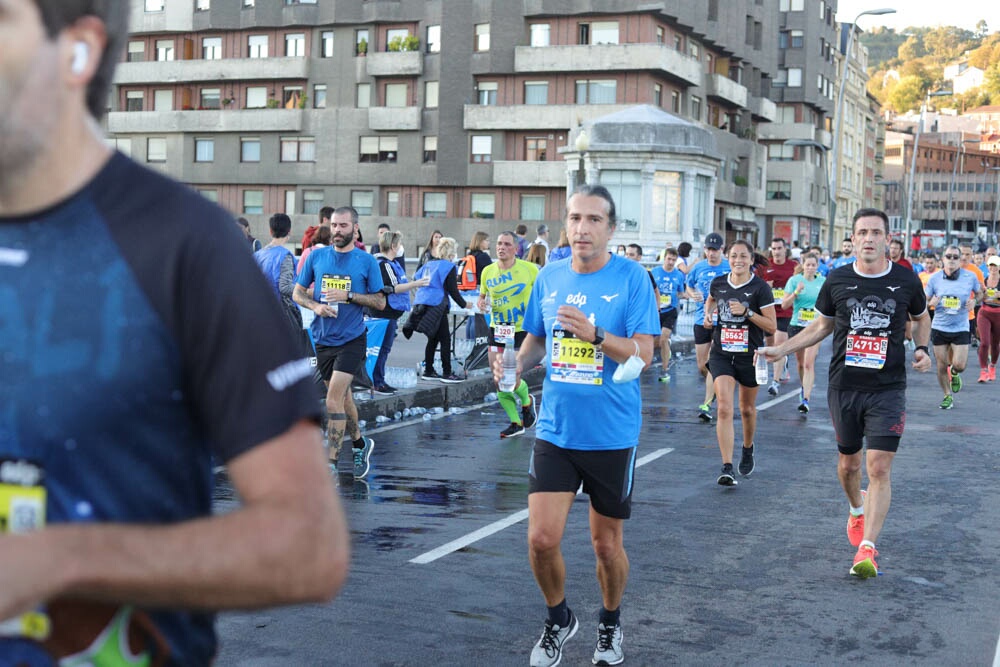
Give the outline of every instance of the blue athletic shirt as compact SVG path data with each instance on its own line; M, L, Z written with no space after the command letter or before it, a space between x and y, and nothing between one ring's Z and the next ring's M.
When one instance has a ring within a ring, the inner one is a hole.
M696 302L695 315L695 323L701 325L704 321L704 299L707 299L712 281L717 277L730 272L730 268L727 260L723 259L718 266L711 266L706 258L695 264L690 270L687 276L686 285L702 294L703 300Z
M346 253L338 252L331 245L314 250L309 254L296 282L306 288L313 283L313 298L317 301L322 301L322 280L324 275L333 277L341 281L350 279L349 291L358 294L372 294L382 289L383 282L378 262L373 255L357 248ZM310 327L315 344L327 346L340 346L358 338L366 332L363 316L364 307L353 303L338 303L338 317L315 317Z
M560 382L553 379L552 351L557 309L566 304L575 305L610 334L630 337L637 333L658 336L660 329L652 286L646 270L637 262L611 254L609 262L597 272L582 275L572 270L570 259L546 265L538 274L524 319L524 330L540 338L549 352L539 417L536 429L537 437L563 448L583 450L611 450L637 447L642 418L639 381L617 384L611 379L619 364L605 355L600 385Z
M856 256L852 255L850 256L842 256L838 257L832 261L831 266L831 270L839 268L842 266L856 262Z
M818 273L812 281L806 280L803 274L796 274L786 283L785 288L786 295L794 293L800 283L804 285L803 291L794 298L793 305L793 313L789 326L807 327L815 317L815 304L821 288L826 279ZM803 310L807 311L803 317Z
M676 268L669 272L664 269L662 265L651 268L651 272L656 282L661 298L661 304L665 302L665 297L669 296L669 305L660 308L660 312L668 312L677 308L678 302L678 296L680 291L684 288L686 277L684 273Z
M940 299L935 307L932 329L942 332L953 333L969 331L969 310L974 305L972 295L981 291L981 285L976 275L969 270L958 268L958 275L955 280L946 279L944 270L937 271L929 278L925 290L928 300L936 296Z
M303 359L279 305L230 214L196 193L116 153L81 191L45 210L0 220L0 459L30 462L44 469L46 524L115 522L163 526L212 514L212 458L224 463L285 432L301 418L320 418L309 359ZM94 637L106 627L133 629L141 639L138 651L172 666L209 665L216 646L211 612L127 609L99 602L53 600L46 607L53 621L52 644ZM168 642L163 653L143 627L149 622ZM16 640L0 638L0 655L10 658L17 649ZM32 667L53 664L39 657L23 662Z

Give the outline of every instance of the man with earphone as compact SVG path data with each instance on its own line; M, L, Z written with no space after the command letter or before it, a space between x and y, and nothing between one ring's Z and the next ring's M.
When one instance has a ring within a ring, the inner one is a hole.
M5 665L107 664L210 665L216 650L213 610L329 600L345 581L349 540L343 513L326 468L311 364L302 355L230 215L193 191L109 149L100 126L113 73L127 37L129 0L5 0L0 18L0 304L5 354L0 355L0 655ZM223 464L243 504L226 515L212 516L212 466Z

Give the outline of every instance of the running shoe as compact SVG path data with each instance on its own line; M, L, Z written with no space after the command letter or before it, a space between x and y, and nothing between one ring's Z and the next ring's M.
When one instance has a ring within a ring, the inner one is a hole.
M438 380L442 378L438 375L436 371L432 369L427 369L429 370L425 370L421 376L421 379L426 380Z
M749 448L743 447L740 461L738 468L740 475L745 477L750 475L753 471L755 467L754 452L754 447L752 443Z
M464 379L457 375L453 373L449 374L443 375L438 378L441 382L451 384L464 382Z
M386 384L382 384L374 387L372 391L376 394L385 396L390 395L394 395L397 391L397 389Z
M989 381L989 371L986 369L982 369L980 373L979 377L977 381L979 383L985 383Z
M862 578L869 578L878 576L878 567L875 558L878 554L877 550L873 546L865 545L859 547L854 559L854 563L850 571L850 575Z
M767 390L769 395L773 396L777 396L779 393L779 385L777 381L772 381Z
M600 666L621 664L624 659L622 648L623 634L620 622L611 627L600 622L598 629L597 645L592 660L592 664Z
M536 401L535 397L529 394L530 402L527 406L522 406L521 410L523 427L526 429L531 428L537 422L537 416Z
M362 439L365 443L363 448L359 449L353 449L354 461L354 478L361 479L368 475L370 468L370 459L374 446L374 440L366 437Z
M709 404L702 404L698 406L699 415L698 415L700 419L706 422L711 422L713 418Z
M570 618L566 627L561 627L553 624L550 620L546 620L542 635L531 652L530 667L554 667L560 663L562 656L563 645L570 638L575 635L579 627L579 622L570 609Z
M996 366L992 364L989 368L989 378L988 376L989 381L995 381L996 379Z
M798 406L798 411L803 414L808 414L810 409L809 406L809 399L803 399Z
M849 542L852 546L858 546L863 539L864 529L864 515L855 516L849 513L849 517L847 523L847 534ZM863 504L866 496L866 490L861 490Z
M658 381L661 382L665 383L670 381L671 377L669 373L664 372L659 376Z
M939 409L948 410L952 409L953 405L953 395L946 395L943 399L939 405Z
M736 486L738 483L733 472L733 467L731 463L723 464L722 470L717 480L717 484L724 486Z
M951 388L953 393L957 393L961 390L963 386L963 382L960 373L953 371L949 365L949 371L951 375Z
M503 430L500 434L501 439L507 438L523 434L525 430L523 425L511 422L507 429Z

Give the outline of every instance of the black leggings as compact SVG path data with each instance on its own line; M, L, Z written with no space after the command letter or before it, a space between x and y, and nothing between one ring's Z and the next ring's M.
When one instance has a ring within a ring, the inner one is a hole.
M434 358L436 350L440 346L442 370L442 374L446 376L452 374L451 357L451 341L448 315L446 313L441 316L438 328L434 334L428 336L428 340L425 348L425 372L434 370Z

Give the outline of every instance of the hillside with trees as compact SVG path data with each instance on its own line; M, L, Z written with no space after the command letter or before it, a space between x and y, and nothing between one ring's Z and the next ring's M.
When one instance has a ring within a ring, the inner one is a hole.
M869 91L884 107L900 113L910 110L918 110L928 92L950 92L953 84L944 79L944 67L965 60L970 67L977 67L985 71L983 85L960 95L936 95L932 99L933 106L963 110L990 104L1000 104L1000 31L989 34L986 20L980 20L974 32L952 26L926 27L910 27L898 33L890 28L878 28L862 34L861 41L869 50Z

